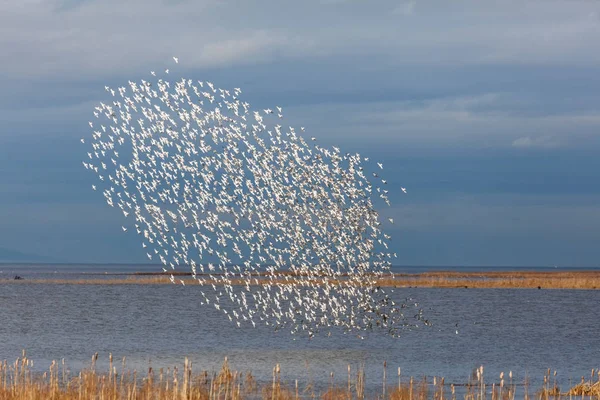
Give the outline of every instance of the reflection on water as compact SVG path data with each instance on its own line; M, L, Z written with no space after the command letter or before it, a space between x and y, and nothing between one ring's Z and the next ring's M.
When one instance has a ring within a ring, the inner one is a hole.
M500 372L510 370L522 380L527 373L534 381L542 378L546 368L557 369L564 382L570 377L577 380L598 365L600 357L600 312L598 308L600 291L497 289L398 289L394 295L400 299L411 296L420 302L433 326L408 333L402 338L394 339L375 331L363 340L336 332L330 337L294 337L285 332L274 332L267 326L238 328L214 308L199 306L198 286L156 285L62 285L0 283L0 359L16 359L25 348L38 369L46 369L53 359L65 358L73 370L86 366L94 352L100 352L99 365L104 368L110 351L118 359L126 355L128 367L144 371L150 364L156 367L178 366L186 355L194 362L195 369L218 370L226 355L234 369L250 371L259 378L268 379L275 364L280 363L283 379L327 384L330 370L343 381L350 363L354 369L364 362L368 385L380 385L383 360L393 372L400 365L403 376L433 375L446 377L446 382L465 382L475 367L484 365L488 377L497 377Z

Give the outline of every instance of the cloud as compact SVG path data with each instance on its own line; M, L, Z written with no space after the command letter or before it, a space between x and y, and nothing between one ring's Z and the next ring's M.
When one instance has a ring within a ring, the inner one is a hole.
M560 236L566 233L578 236L593 232L600 232L600 208L597 204L598 196L594 195L579 196L566 194L562 195L526 195L518 194L472 195L458 194L445 196L442 200L437 199L418 203L409 203L410 200L404 200L403 205L384 210L385 214L393 217L398 230L417 231L428 231L469 232L485 234L497 233L534 234L541 237L551 233Z
M415 11L416 1L412 0L411 1L405 2L399 5L395 8L393 9L392 14L405 15L403 16L413 15Z
M276 33L263 30L259 30L243 35L238 38L229 39L210 43L203 47L200 52L199 63L205 66L215 66L247 62L263 62L272 60L276 52L285 49L290 43L285 36Z
M518 148L554 148L558 147L562 144L555 138L547 136L541 136L533 137L529 136L525 136L514 140L512 143L512 146Z
M318 137L362 140L367 134L379 143L475 146L547 146L582 143L597 134L600 123L595 68L584 69L582 65L600 65L600 32L600 24L588 16L594 9L587 1L530 1L516 12L516 0L484 5L476 1L385 2L369 3L355 1L288 3L267 0L259 7L246 2L232 3L213 0L170 2L159 0L77 0L1 2L0 7L0 53L4 55L0 99L0 117L6 123L0 131L41 132L41 125L59 129L84 127L103 85L139 77L168 68L203 79L217 75L224 87L242 86L244 97L259 107L261 102L289 103L286 115L291 123L309 125ZM413 14L400 22L394 11ZM175 69L171 56L179 55L181 62ZM537 138L529 132L544 132ZM569 140L559 139L568 136L580 136Z
M428 201L411 202L411 195L416 194L414 190L396 206L385 211L385 216L394 217L394 226L385 226L386 231L392 236L393 250L398 252L398 264L411 265L516 265L594 265L600 253L594 239L600 232L600 216L599 197L595 195L580 197L567 192L563 195L551 196L538 194L529 196L518 194L482 195L472 196L463 194L431 196Z
M509 0L492 4L471 0L419 2L417 15L415 0L399 4L393 0L376 3L351 1L282 3L275 0L265 0L258 6L251 2L225 2L210 0L167 2L159 0L49 1L23 1L5 1L0 4L0 51L3 55L3 73L10 77L36 77L113 75L128 71L151 68L176 54L191 68L238 65L304 58L332 58L352 54L354 65L370 66L374 57L393 65L415 64L474 65L497 63L527 64L542 63L596 66L600 64L600 23L589 15L597 10L591 1L531 1L526 4ZM399 23L397 13L412 16Z
M215 1L199 1L170 4L155 0L143 1L107 1L65 2L47 2L36 5L25 3L20 6L9 4L0 9L0 51L8 57L3 69L12 76L73 76L114 75L144 67L148 69L158 68L171 60L171 56L178 55L187 67L210 67L246 63L250 59L255 62L272 49L287 45L285 38L276 30L250 24L236 25L237 16L232 17L226 13L235 11Z
M472 96L448 96L423 100L358 102L354 103L333 103L312 105L289 108L287 114L293 123L305 121L317 137L329 140L361 141L365 143L378 144L425 145L437 147L520 147L555 148L561 146L581 145L596 140L600 127L600 110L593 112L582 112L578 110L561 110L559 105L551 114L543 111L546 101L542 98L527 98L518 93L486 93ZM517 136L521 132L548 132L538 136L531 135ZM368 135L368 141L363 138Z

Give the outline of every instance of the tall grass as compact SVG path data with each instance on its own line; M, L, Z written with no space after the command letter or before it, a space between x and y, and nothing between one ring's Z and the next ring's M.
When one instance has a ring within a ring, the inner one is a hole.
M127 368L125 357L116 365L110 354L108 371L99 371L96 365L98 353L92 356L90 365L77 374L72 374L63 359L59 362L53 361L45 372L35 372L33 363L23 351L23 356L10 363L6 361L0 362L0 400L85 400L89 399L108 400L240 400L247 399L280 400L320 399L327 400L361 400L365 399L390 400L513 400L517 398L527 400L587 400L600 399L600 372L593 369L588 381L582 377L581 382L564 391L559 390L555 373L549 369L544 376L542 387L530 394L529 381L517 382L511 371L506 377L503 372L496 380L484 379L484 366L474 370L471 378L464 383L448 383L441 377L402 378L400 367L397 373L397 382L389 382L385 362L381 387L366 393L365 388L365 372L364 365L354 371L348 366L347 382L338 382L331 372L328 386L317 393L312 382L307 382L301 389L297 379L291 385L281 380L281 369L279 365L274 366L271 381L258 383L251 373L243 373L231 369L226 357L219 372L202 371L194 374L191 360L186 358L181 369L177 367L155 371L151 366L142 374Z

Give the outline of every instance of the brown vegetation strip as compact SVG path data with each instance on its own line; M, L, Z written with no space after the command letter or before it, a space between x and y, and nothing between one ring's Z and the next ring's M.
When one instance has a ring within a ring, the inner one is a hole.
M600 271L539 272L534 271L486 272L462 272L440 271L415 274L397 274L393 277L381 279L376 284L385 287L426 287L449 288L519 288L542 289L600 289ZM170 284L169 274L157 273L139 275L135 274L125 276L121 275L75 279L32 279L12 280L8 279L0 282L19 284L34 283L57 284ZM287 274L290 280L278 279L270 279L268 274L263 273L261 276L255 275L252 280L251 285L257 285L272 282L279 284L288 284L293 281L293 275ZM178 272L176 276L176 283L181 279L190 284L195 284L190 273ZM245 284L245 280L232 280L233 284L241 285ZM219 276L212 281L206 281L207 284L214 283L219 285ZM313 282L325 282L316 277ZM327 281L331 283L336 283L335 279Z
M600 271L539 272L533 271L487 272L483 273L469 272L445 272L441 271L410 275L408 274L381 281L381 286L397 286L463 288L519 288L542 289L600 289Z

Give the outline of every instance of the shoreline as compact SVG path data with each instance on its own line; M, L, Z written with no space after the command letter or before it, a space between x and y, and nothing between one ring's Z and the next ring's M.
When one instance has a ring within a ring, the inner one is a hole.
M382 287L409 288L448 288L467 289L471 288L488 289L565 289L596 290L600 289L600 271L579 270L575 271L542 272L538 271L504 271L470 272L444 271L416 273L398 273L378 280L377 285ZM0 284L88 284L101 285L124 284L171 284L170 277L171 273L157 272L135 272L131 273L98 273L93 275L104 277L86 277L62 278L58 279L50 278L30 278L14 279L14 277L0 278ZM262 273L255 275L252 279L251 286L262 285L269 283L278 284L289 284L293 279L293 273L284 274L289 280L271 278L269 274ZM199 284L193 279L191 272L181 272L173 271L177 283L182 280L191 287ZM212 280L206 279L205 284L222 284L218 279ZM232 284L237 285L244 285L245 281L232 279ZM331 284L336 284L338 280L327 280ZM212 276L219 277L218 273Z

